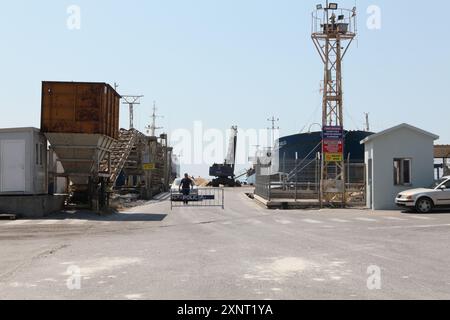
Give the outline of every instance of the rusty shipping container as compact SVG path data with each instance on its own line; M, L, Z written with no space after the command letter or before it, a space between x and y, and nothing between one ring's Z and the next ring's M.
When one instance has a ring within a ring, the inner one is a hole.
M120 96L109 84L103 83L59 82L42 82L41 130L46 133L64 133L97 134L104 135L118 140L119 130L119 118Z

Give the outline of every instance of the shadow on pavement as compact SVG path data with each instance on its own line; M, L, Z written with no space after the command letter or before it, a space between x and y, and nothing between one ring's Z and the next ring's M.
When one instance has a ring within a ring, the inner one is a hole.
M155 213L114 213L106 215L100 215L94 212L86 211L67 211L53 214L40 220L82 220L112 222L128 221L129 222L156 222L163 221L167 216L167 214Z
M421 215L425 216L440 215L450 215L450 209L446 209L441 208L437 209L434 209L433 212L427 214L419 213L413 210L406 210L402 211L403 214L412 215Z

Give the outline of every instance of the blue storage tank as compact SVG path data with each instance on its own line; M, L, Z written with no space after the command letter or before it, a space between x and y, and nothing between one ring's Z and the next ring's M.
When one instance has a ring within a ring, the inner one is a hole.
M298 134L280 138L277 143L273 156L273 172L288 173L295 168L298 163L304 160L313 160L317 157L317 153L321 151L322 132L313 132L311 133ZM364 163L364 145L361 145L360 142L374 133L363 131L345 131L345 136L344 155L345 159L349 158L351 163Z
M311 151L320 144L322 139L321 132L298 134L280 138L278 141L278 152L280 156L286 156L287 159L296 159L296 152L298 159L308 159L306 158L314 159L315 154L310 155ZM350 153L351 161L358 162L364 162L364 145L361 145L360 142L374 133L363 131L345 131L345 145L344 150L345 158ZM320 152L320 146L318 150Z

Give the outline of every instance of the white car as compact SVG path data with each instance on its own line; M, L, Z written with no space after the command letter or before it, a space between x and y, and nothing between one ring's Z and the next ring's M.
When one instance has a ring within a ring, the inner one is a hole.
M396 204L401 207L414 209L420 213L429 213L436 207L450 207L450 176L447 176L436 182L431 188L413 189L409 190L399 193L396 199Z
M182 200L183 196L179 189L181 184L182 178L179 178L175 180L171 186L171 191L170 189L172 201L178 201ZM194 185L193 189L191 191L191 196L194 195L198 195L198 187Z

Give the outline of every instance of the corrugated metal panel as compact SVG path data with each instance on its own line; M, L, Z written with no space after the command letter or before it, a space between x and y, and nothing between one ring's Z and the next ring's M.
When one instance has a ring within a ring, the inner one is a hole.
M47 133L72 133L95 134L105 135L112 138L117 139L119 132L119 118L120 96L110 85L103 83L55 82L43 82L42 87L41 130Z

